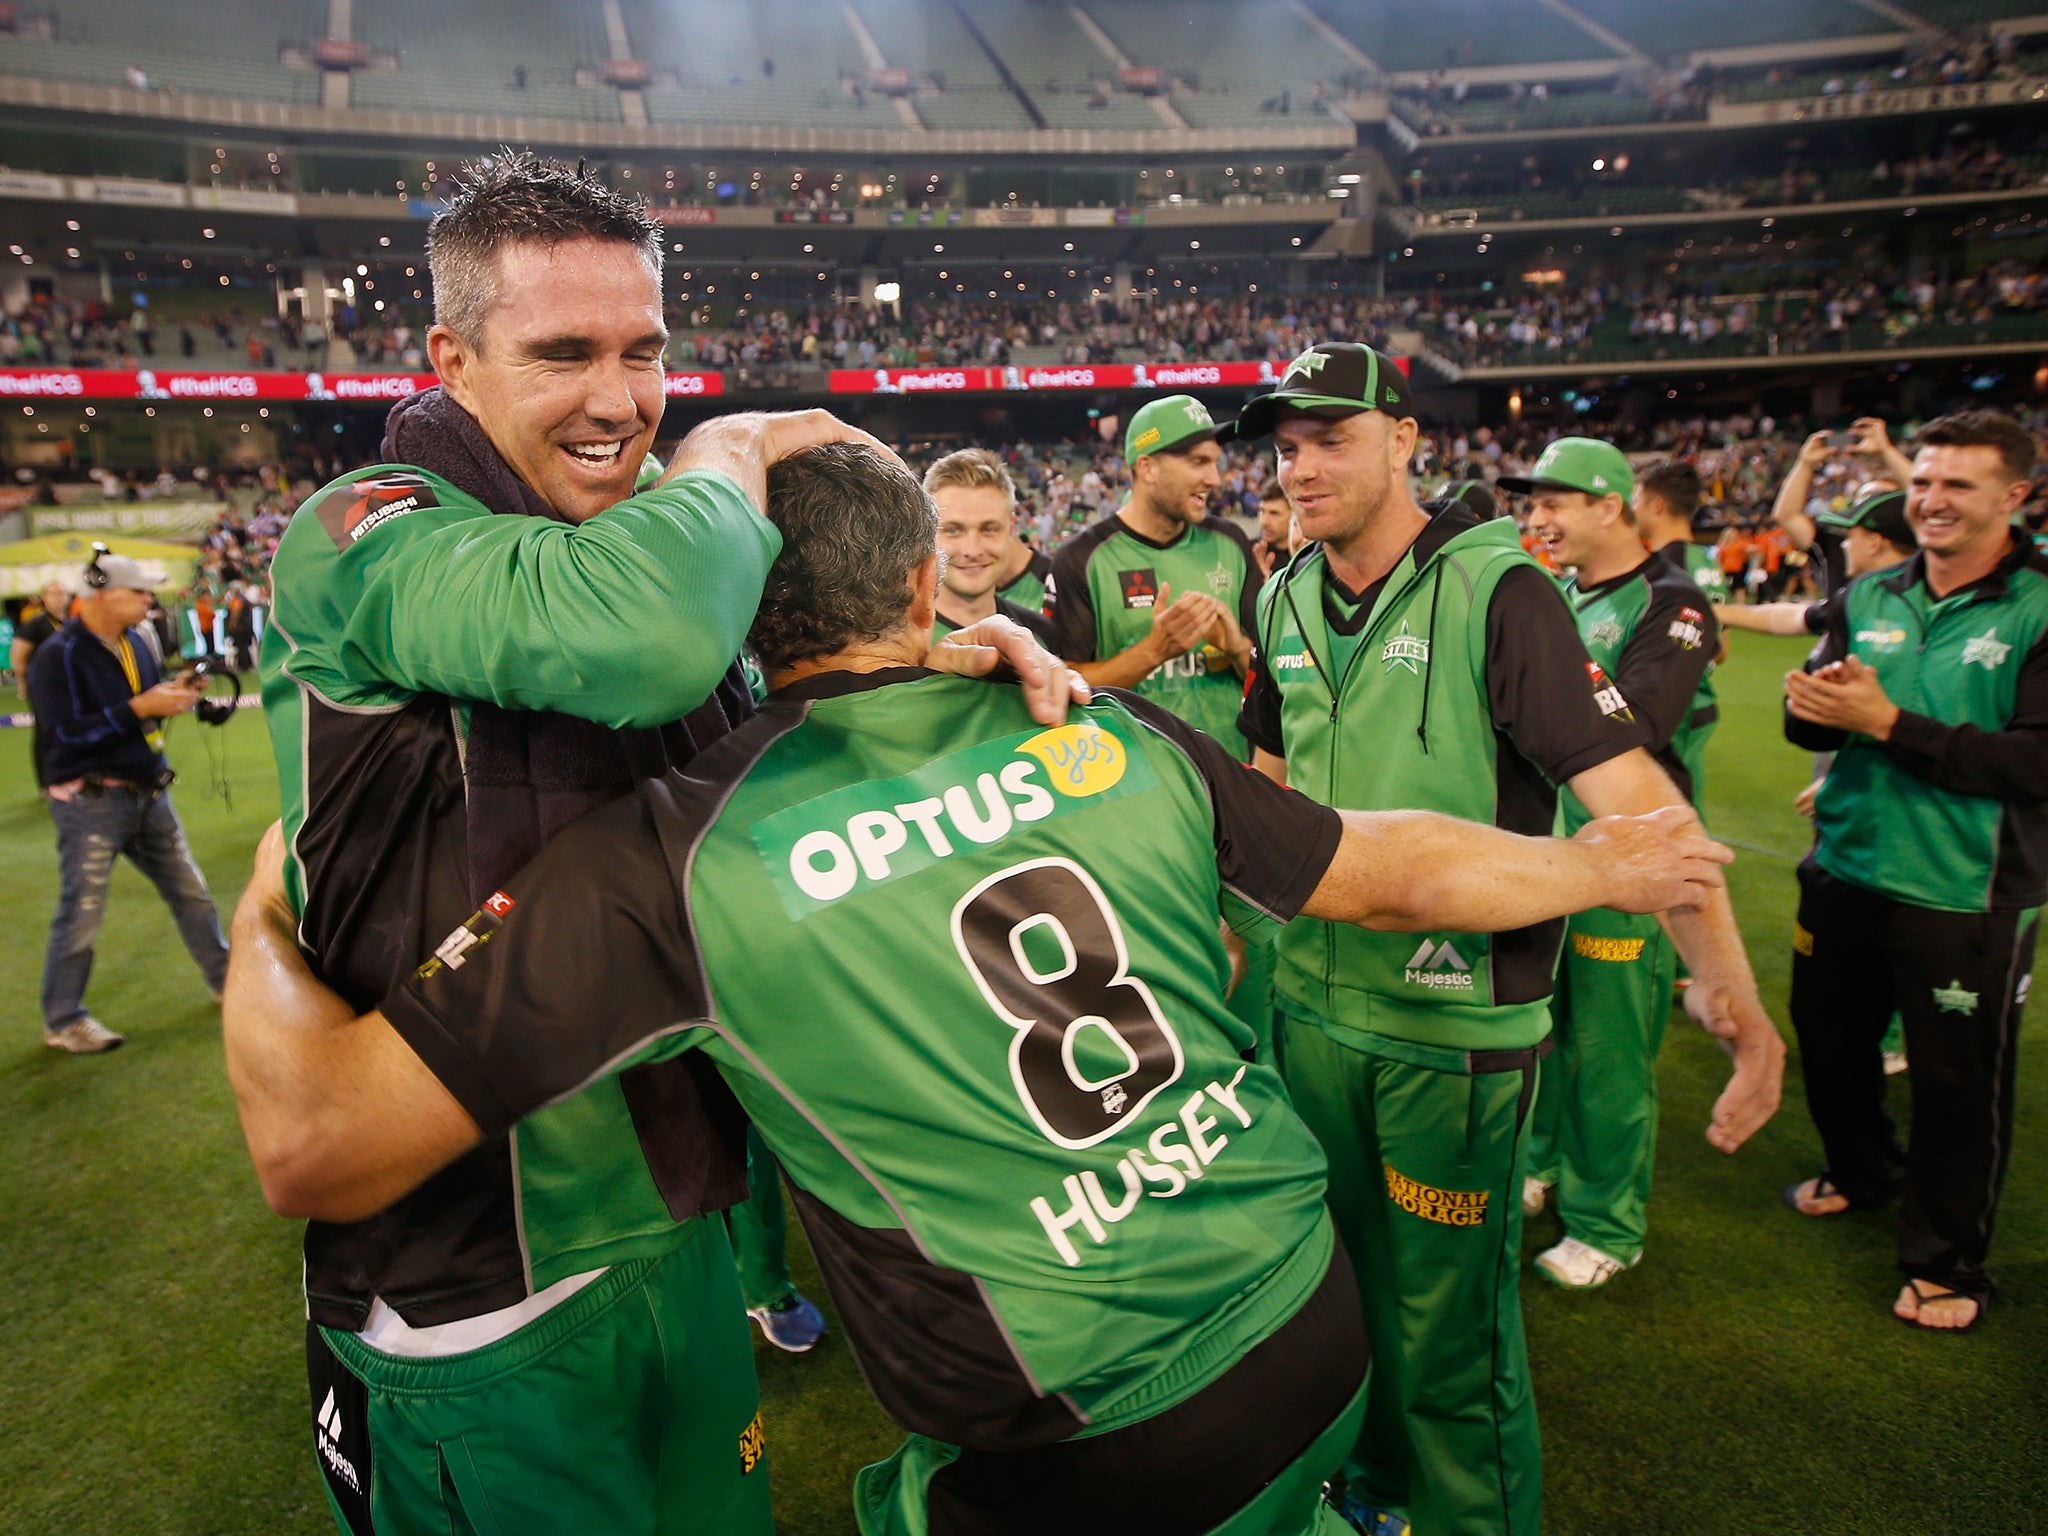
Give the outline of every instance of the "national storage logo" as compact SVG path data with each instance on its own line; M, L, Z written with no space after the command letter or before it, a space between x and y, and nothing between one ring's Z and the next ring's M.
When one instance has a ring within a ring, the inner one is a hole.
M1002 842L1032 824L1099 801L1141 792L1157 784L1150 766L1106 720L1085 718L1063 726L1001 738L932 761L902 777L849 786L767 817L749 830L789 917L799 922L853 893L912 875L959 854Z

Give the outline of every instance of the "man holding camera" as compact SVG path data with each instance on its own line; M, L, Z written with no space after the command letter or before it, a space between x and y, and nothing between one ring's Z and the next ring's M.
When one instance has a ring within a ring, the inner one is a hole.
M217 999L226 979L227 947L208 888L192 857L168 793L173 776L164 755L161 720L193 709L202 693L189 678L166 680L153 633L143 624L151 603L150 585L137 561L100 552L84 571L86 594L75 616L37 649L29 671L29 694L44 741L45 793L57 830L61 884L46 955L41 995L48 1046L81 1055L120 1047L125 1038L89 1015L83 1003L115 856L124 853L152 881L173 911L181 936Z

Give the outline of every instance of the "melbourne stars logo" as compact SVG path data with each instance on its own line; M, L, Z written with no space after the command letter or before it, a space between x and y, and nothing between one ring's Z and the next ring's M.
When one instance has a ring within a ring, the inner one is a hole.
M1206 407L1197 400L1189 399L1180 408L1191 423L1205 429L1214 425L1213 419Z
M1390 638L1383 650L1380 658L1388 676L1397 667L1404 667L1415 675L1420 675L1420 665L1428 664L1430 652L1428 639L1413 635L1408 622L1404 619L1397 634Z
M1975 664L1983 666L1987 671L1995 670L2005 662L2012 648L2011 644L1998 641L1995 626L1983 635L1967 639L1962 650L1961 665L1965 667Z
M1979 992L1961 988L1959 981L1952 980L1947 988L1937 987L1932 989L1933 1000L1942 1012L1955 1012L1967 1015L1974 1014L1979 1004Z
M1593 624L1586 637L1589 646L1613 647L1621 645L1625 637L1620 623L1611 619L1603 619Z
M1310 349L1301 354L1290 363L1282 376L1280 387L1284 388L1298 376L1304 379L1314 379L1330 361L1329 354Z

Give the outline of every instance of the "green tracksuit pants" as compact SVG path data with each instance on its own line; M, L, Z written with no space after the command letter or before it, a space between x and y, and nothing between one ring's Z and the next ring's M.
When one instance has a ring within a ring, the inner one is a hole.
M530 1532L602 1532L625 1536L771 1536L767 1471L751 1340L739 1299L724 1223L707 1218L682 1224L677 1246L665 1256L624 1261L519 1331L484 1347L440 1358L413 1359L371 1350L352 1334L308 1329L316 1445L337 1526L345 1536L507 1536Z
M1334 1038L1316 1021L1289 1013L1276 1024L1281 1066L1292 1100L1329 1157L1331 1212L1355 1264L1373 1357L1365 1422L1347 1476L1352 1494L1367 1504L1407 1514L1419 1536L1536 1536L1540 1512L1540 1443L1517 1288L1523 1142L1537 1082L1537 1050L1471 1053L1377 1037L1370 1052Z
M1555 1050L1546 1061L1529 1167L1537 1176L1557 1186L1556 1208L1565 1233L1625 1263L1634 1262L1645 1244L1658 1118L1656 1064L1672 1002L1677 955L1655 918L1602 909L1570 918L1553 1008Z
M794 1294L794 1285L787 1262L787 1217L777 1165L751 1124L747 1134L750 1198L725 1212L742 1294L747 1309L770 1307Z

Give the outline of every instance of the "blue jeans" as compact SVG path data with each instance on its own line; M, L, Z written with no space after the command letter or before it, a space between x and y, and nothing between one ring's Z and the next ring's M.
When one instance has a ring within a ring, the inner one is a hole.
M46 1030L55 1031L86 1016L84 1000L114 860L124 853L153 884L172 909L180 934L211 989L218 992L225 983L228 950L210 892L192 857L168 793L152 795L133 788L110 786L94 796L83 792L71 802L48 801L56 827L61 880L59 899L48 942L41 994Z

